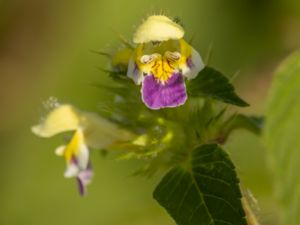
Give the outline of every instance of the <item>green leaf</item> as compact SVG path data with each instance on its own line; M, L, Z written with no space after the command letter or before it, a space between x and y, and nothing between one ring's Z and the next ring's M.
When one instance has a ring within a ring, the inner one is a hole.
M262 117L252 116L248 116L241 114L236 114L232 116L225 122L221 128L220 134L222 139L225 141L231 133L233 131L237 129L245 129L257 135L260 135L264 122L264 118Z
M179 166L171 170L162 180L154 192L153 196L168 212L171 215L178 225L247 225L241 201L242 196L239 187L239 181L236 174L235 169L227 154L218 145L212 144L210 145L204 145L195 149L192 154L190 159L186 166Z
M265 128L265 140L268 150L268 157L274 177L276 194L281 208L280 213L281 211L282 224L294 225L298 225L300 220L300 176L299 178L300 165L299 161L300 157L300 104L299 100L300 90L300 51L290 57L284 62L282 64L276 73L270 92L267 106Z
M189 96L194 97L208 97L231 104L244 107L249 105L236 94L233 85L230 83L228 78L218 71L214 69L209 67L205 67L198 75L196 78L191 80L187 85L187 89L189 93Z

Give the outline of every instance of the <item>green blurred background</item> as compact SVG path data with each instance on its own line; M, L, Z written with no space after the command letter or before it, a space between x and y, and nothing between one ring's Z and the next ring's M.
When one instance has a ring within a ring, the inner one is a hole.
M231 76L238 72L239 76L235 80L239 94L251 103L251 107L242 111L249 113L263 113L266 96L275 68L284 57L300 46L300 0L209 0L156 0L148 1L126 0L49 1L37 0L0 0L0 161L0 175L1 179L0 194L0 225L93 225L170 225L175 224L160 206L152 199L152 191L161 177L157 175L151 179L129 176L139 164L134 161L114 161L109 158L104 160L98 152L93 152L92 159L96 175L93 183L89 188L89 195L81 199L77 192L75 181L63 179L64 161L53 154L54 148L61 143L62 136L49 140L39 139L30 133L30 126L36 123L45 111L44 103L52 96L63 102L70 102L83 109L97 111L101 104L99 91L90 84L96 81L110 82L104 73L98 71L96 67L107 67L107 60L96 55L89 50L109 49L118 46L118 33L130 39L136 26L148 15L161 13L173 17L179 17L185 28L187 40L193 37L194 46L205 58L211 46L212 50L211 65ZM278 211L272 194L271 175L267 170L264 147L260 139L243 131L235 132L227 144L227 148L235 162L244 187L248 188L258 200L258 205L254 206L262 224L275 225L278 217Z

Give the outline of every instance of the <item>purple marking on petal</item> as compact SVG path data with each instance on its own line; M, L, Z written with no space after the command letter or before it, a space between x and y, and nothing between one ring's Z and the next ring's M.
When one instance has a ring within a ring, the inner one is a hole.
M188 57L190 58L187 58L186 63L189 68L193 68L194 66L194 64L192 60L192 57Z
M169 107L176 107L184 104L187 99L186 89L184 79L181 73L174 73L164 85L156 79L153 75L147 75L144 80L141 91L142 95L142 99L145 104L151 109L157 109Z
M77 177L76 180L77 180L79 192L81 196L84 196L86 191L85 192L85 187L79 177Z
M92 167L89 161L87 168L83 170L81 170L76 178L77 179L79 191L81 196L84 196L86 193L86 186L91 182L93 175Z
M78 158L77 160L76 156L72 155L71 159L71 163L76 164L74 165L78 165Z
M137 74L139 69L136 63L134 63L134 68L133 73L136 74Z

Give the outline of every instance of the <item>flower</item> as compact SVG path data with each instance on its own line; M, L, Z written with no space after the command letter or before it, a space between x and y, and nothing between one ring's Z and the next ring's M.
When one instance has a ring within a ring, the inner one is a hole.
M125 141L131 139L131 134L128 132L119 128L114 124L101 117L94 113L83 112L68 104L63 104L53 109L40 124L32 127L32 132L38 136L46 138L51 137L57 134L69 131L73 131L74 133L71 139L67 145L59 146L55 151L56 154L65 158L66 164L66 169L64 175L67 178L76 177L79 186L80 194L83 195L86 193L86 187L90 182L93 176L93 172L89 158L89 148L102 149L107 148L117 141Z
M136 45L128 65L127 76L131 78L138 85L142 84L141 92L143 101L147 107L154 110L169 107L176 107L184 104L187 99L186 87L184 78L191 79L195 78L199 72L204 68L203 62L198 52L194 49L183 39L184 31L181 26L165 16L159 15L154 15L147 18L137 29L132 40Z

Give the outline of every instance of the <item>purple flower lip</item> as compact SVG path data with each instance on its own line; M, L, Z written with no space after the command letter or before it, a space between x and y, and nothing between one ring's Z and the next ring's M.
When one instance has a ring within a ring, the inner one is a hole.
M83 182L81 181L79 177L77 177L76 180L77 180L79 192L81 196L84 196L86 192Z
M87 166L87 168L80 170L76 178L80 195L82 196L86 195L87 192L86 187L90 182L93 176L93 172L92 167L90 161Z
M156 110L163 108L172 108L177 107L184 104L187 100L187 96L185 84L184 79L181 73L173 73L169 80L163 84L159 81L152 75L145 76L142 86L141 92L143 101L147 107L151 109Z

